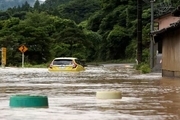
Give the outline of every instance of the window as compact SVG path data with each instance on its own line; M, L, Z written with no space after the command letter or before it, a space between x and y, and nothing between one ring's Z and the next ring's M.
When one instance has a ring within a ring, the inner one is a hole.
M53 65L68 65L72 64L72 60L70 59L56 59L53 61Z

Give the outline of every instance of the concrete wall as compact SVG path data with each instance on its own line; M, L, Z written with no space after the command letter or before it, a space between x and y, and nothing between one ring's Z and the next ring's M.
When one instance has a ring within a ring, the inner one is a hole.
M157 54L155 58L155 60L154 64L155 64L153 68L153 72L162 72L162 61L161 63L162 59L162 54Z

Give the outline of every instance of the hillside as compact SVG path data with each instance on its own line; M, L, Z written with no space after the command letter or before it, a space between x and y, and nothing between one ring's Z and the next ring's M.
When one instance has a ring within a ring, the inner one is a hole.
M86 60L87 62L96 61L113 61L115 62L121 60L132 61L136 58L137 44L137 1L131 0L110 0L112 1L104 0L46 0L42 5L37 0L32 8L29 4L33 4L34 0L28 0L24 4L21 2L26 0L8 0L9 2L6 7L11 3L11 5L15 5L15 3L21 3L23 6L14 7L5 11L0 11L0 44L7 48L8 53L7 54L8 65L13 65L18 66L21 59L21 54L18 49L23 43L29 49L25 54L25 60L30 64L37 64L48 63L52 58L62 56L71 56ZM151 11L150 10L150 4L142 2L142 51L143 54L142 61L148 63L149 53L149 40ZM161 3L162 7L172 4L169 2L155 2L157 3ZM179 2L174 2L171 6L176 6L180 4ZM7 0L1 0L1 3L7 3ZM161 7L153 7L157 9Z

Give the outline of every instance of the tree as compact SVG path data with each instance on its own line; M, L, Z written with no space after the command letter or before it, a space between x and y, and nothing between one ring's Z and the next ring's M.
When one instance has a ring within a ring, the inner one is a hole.
M23 4L22 5L21 10L26 11L30 11L31 10L31 6L30 5L27 1Z
M40 4L39 0L36 0L34 4L34 8L35 10L39 10L40 8Z
M1 12L0 10L0 20L6 20L10 18L10 15L6 12Z
M86 43L86 39L84 34L83 31L78 28L74 28L68 27L66 28L60 32L58 37L57 40L58 40L56 44L66 50L66 53L63 49L63 51L59 53L57 53L57 55L62 56L71 56L85 59L86 57L86 48L87 44Z
M73 20L78 24L83 21L87 19L93 14L94 14L94 12L100 9L100 2L97 0L73 0L75 1L71 1L65 5L63 5L59 6L58 11L60 11L60 17L63 18L69 19Z
M126 29L117 25L115 25L112 31L108 34L107 39L106 47L107 51L107 54L106 59L110 60L111 59L124 59L126 57L125 52L126 48L129 43L130 39L128 33Z
M34 12L32 13L28 13L25 20L20 22L19 26L17 31L20 36L22 36L21 39L20 44L25 44L28 48L28 52L27 50L26 54L28 57L28 61L32 64L38 64L43 62L47 62L51 57L50 52L49 50L51 46L50 41L51 40L49 35L51 32L50 26L53 26L52 19L53 21L53 17L50 16L45 13L42 13Z
M86 34L86 39L88 43L88 47L86 44L86 49L87 53L86 51L87 60L89 61L100 60L100 48L103 41L102 40L102 36L96 32L91 31L87 30L84 30L85 36Z

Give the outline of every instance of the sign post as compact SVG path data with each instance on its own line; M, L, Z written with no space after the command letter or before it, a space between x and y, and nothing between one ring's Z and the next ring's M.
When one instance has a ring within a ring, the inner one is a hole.
M22 54L22 68L24 68L24 51Z
M22 54L22 69L24 66L24 53L29 49L24 45L23 45L19 47L19 49Z
M7 48L3 47L1 49L1 66L4 68L6 64L6 49Z

